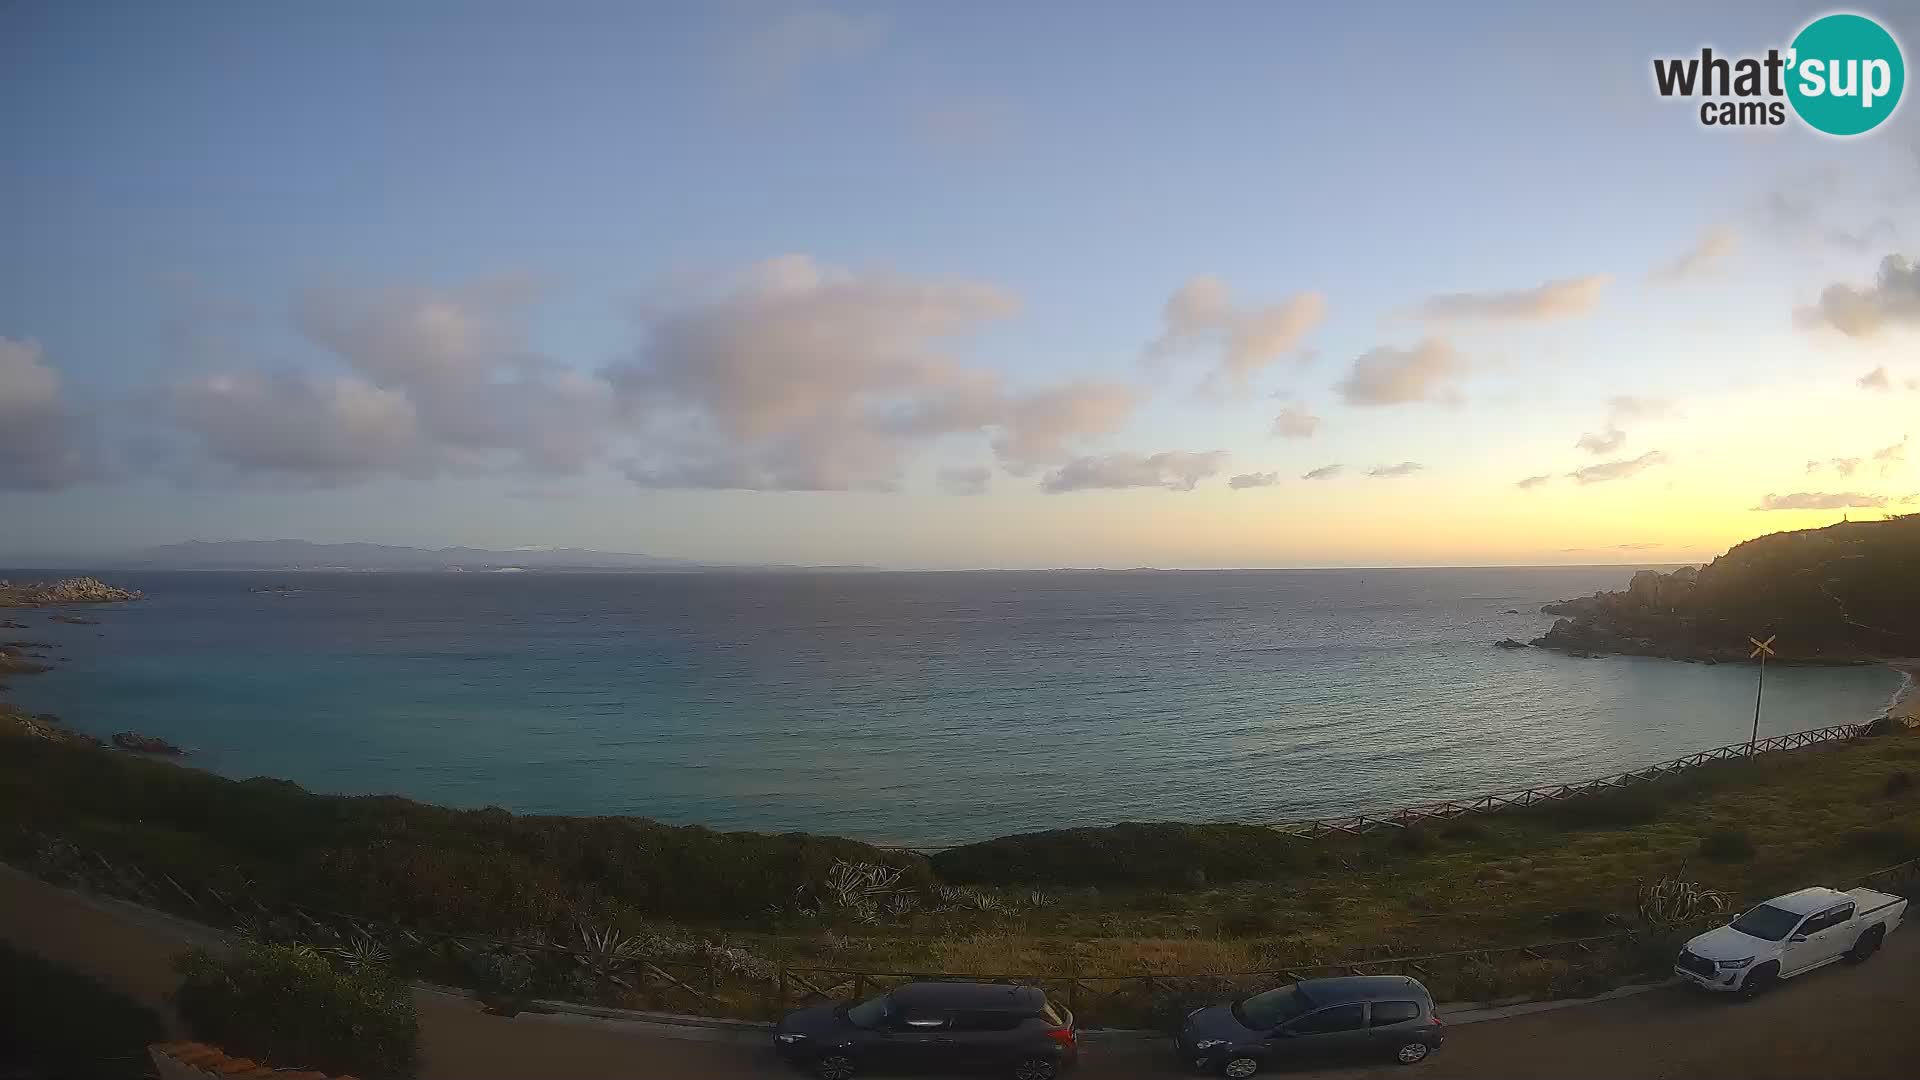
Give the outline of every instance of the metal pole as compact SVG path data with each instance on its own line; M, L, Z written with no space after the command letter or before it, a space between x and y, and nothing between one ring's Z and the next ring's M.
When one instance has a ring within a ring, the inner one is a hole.
M1764 676L1766 653L1763 652L1760 658L1759 676L1756 691L1756 700L1753 730L1749 745L1749 756L1751 756L1757 743L1757 734L1761 711L1761 695L1764 685Z

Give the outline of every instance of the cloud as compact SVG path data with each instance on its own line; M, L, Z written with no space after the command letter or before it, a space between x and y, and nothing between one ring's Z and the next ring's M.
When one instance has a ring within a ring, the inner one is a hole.
M1367 475L1372 478L1390 478L1406 476L1422 470L1424 466L1419 463L1411 461L1404 461L1394 464L1386 464L1374 466L1368 470Z
M1753 509L1759 511L1810 510L1828 510L1846 508L1874 508L1887 506L1888 500L1882 496L1853 492L1836 493L1814 492L1800 492L1784 495L1767 494Z
M1549 483L1552 478L1551 474L1541 474L1524 478L1516 482L1515 486L1524 490L1529 490Z
M1652 542L1630 542L1613 545L1616 550L1630 551L1649 550L1661 548L1666 545Z
M1616 452L1625 444L1627 433L1618 427L1610 424L1604 433L1584 433L1576 443L1576 448L1584 450L1597 456L1603 456Z
M1076 490L1157 487L1175 491L1191 491L1200 480L1216 474L1227 457L1224 451L1193 452L1169 451L1146 456L1124 453L1074 459L1043 478L1041 488L1048 493L1062 493Z
M198 438L212 459L241 471L294 474L320 485L339 484L381 471L423 467L433 463L413 405L402 391L382 388L355 376L312 378L296 374L247 373L200 376L176 385L171 396L174 413L181 426Z
M1146 348L1149 359L1162 359L1178 353L1209 347L1218 350L1217 364L1208 378L1209 383L1234 389L1243 388L1249 377L1299 346L1303 338L1323 321L1326 311L1325 297L1319 292L1301 292L1265 306L1236 307L1226 282L1213 275L1201 275L1188 280L1169 297L1163 309L1163 333Z
M524 467L545 472L577 472L602 454L611 419L612 389L602 378L558 365L531 351L524 343L522 323L540 294L524 279L496 279L450 288L399 286L375 289L334 287L307 289L294 299L293 322L302 335L338 357L375 386L404 394L424 438L441 446L450 459L477 464L495 452Z
M952 495L969 496L985 494L989 486L992 470L986 466L940 468L936 475L937 486L942 492Z
M1920 269L1903 256L1891 254L1882 258L1874 285L1861 288L1842 283L1833 284L1823 290L1816 305L1797 312L1797 318L1803 325L1827 325L1851 337L1870 337L1887 328L1905 326L1920 326Z
M1576 315L1594 307L1611 279L1606 274L1548 281L1536 287L1515 290L1453 293L1431 297L1419 306L1416 313L1419 317L1434 321L1543 321Z
M729 61L737 77L762 86L776 85L807 69L843 61L868 51L883 39L888 29L886 18L879 15L854 15L819 7L794 7L755 24L731 44Z
M1419 402L1451 401L1458 398L1449 381L1467 370L1467 361L1445 341L1427 338L1409 350L1381 345L1355 358L1348 376L1335 386L1348 405L1379 406Z
M1313 480L1331 479L1341 474L1344 470L1345 466L1341 464L1330 464L1313 469L1302 475L1302 479Z
M1112 382L1082 381L1019 391L1006 388L996 371L961 363L945 347L1018 310L1018 298L995 285L965 280L928 280L887 273L859 273L819 264L802 255L765 260L724 292L646 312L647 341L632 356L606 370L619 413L652 434L641 453L622 466L629 478L642 485L776 490L892 490L912 453L932 440L955 435L988 435L1002 466L1017 474L1070 458L1074 440L1116 430L1139 404L1138 391Z
M1274 437L1300 439L1311 437L1318 429L1321 423L1321 419L1304 409L1292 405L1282 408L1273 422L1271 432Z
M1910 436L1903 436L1899 442L1887 446L1873 451L1872 460L1877 463L1880 474L1884 476L1892 473L1905 463L1908 444Z
M1654 268L1648 275L1651 280L1671 282L1704 276L1738 248L1738 237L1734 230L1724 225L1715 225L1704 230L1695 243L1673 260Z
M1279 475L1276 471L1233 475L1229 481L1229 487L1236 490L1243 489L1276 486L1279 482Z
M1891 380L1886 366L1879 366L1856 380L1857 385L1863 389L1878 392L1889 392L1892 387Z
M92 420L69 407L64 398L59 373L44 363L42 349L35 341L0 338L0 490L51 491L98 478L104 473L92 437L94 430Z
M1813 474L1823 469L1830 469L1843 477L1852 475L1860 465L1863 459L1859 457L1848 457L1844 458L1836 457L1825 461L1811 460L1807 462L1806 471L1809 475Z
M1671 410L1671 403L1662 398L1630 395L1616 395L1608 399L1607 406L1610 420L1614 422L1636 419L1652 419L1667 415Z
M1588 466L1574 470L1566 475L1583 485L1611 481L1632 476L1646 469L1669 463L1669 458L1662 451L1654 450L1632 459L1610 461Z

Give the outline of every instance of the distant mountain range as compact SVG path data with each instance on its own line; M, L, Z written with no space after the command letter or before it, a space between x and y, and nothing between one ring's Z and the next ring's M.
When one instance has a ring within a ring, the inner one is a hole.
M491 572L517 570L567 571L608 570L692 572L715 569L845 570L859 567L809 567L713 564L686 559L643 554L604 552L574 548L538 547L504 550L457 547L434 549L364 543L324 544L284 539L177 543L148 548L123 558L104 561L120 568L199 570L239 570L288 571L307 570Z

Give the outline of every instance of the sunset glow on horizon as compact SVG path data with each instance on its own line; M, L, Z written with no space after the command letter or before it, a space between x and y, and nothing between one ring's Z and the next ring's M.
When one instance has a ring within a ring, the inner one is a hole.
M1920 113L1910 101L1879 131L1845 140L1794 127L1715 131L1653 93L1647 60L1713 44L1764 52L1825 7L1765 2L1727 10L1400 9L1392 36L1355 16L1266 5L1103 12L1089 42L1090 10L845 4L606 9L599 24L544 18L522 4L418 4L360 11L356 20L242 4L174 10L21 4L0 14L0 124L12 134L0 206L0 564L182 541L277 537L437 546L557 545L731 562L892 567L1277 567L1699 562L1763 533L1920 511L1920 205ZM1920 21L1883 18L1905 42L1920 42Z

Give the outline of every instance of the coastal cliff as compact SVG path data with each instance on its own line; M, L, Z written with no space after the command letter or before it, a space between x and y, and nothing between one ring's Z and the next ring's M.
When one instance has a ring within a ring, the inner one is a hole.
M1546 604L1541 612L1562 616L1531 645L1573 653L1642 655L1705 662L1745 660L1751 648L1747 638L1777 636L1775 660L1788 663L1846 664L1920 655L1920 514L1878 521L1841 523L1824 528L1771 534L1741 543L1702 568L1687 567L1667 573L1643 570L1634 574L1626 589Z

